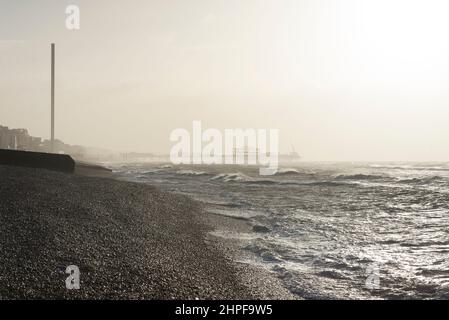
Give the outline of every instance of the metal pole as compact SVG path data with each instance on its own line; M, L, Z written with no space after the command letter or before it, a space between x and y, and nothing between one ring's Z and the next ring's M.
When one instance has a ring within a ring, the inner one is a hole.
M55 128L54 124L55 116L55 63L55 45L53 42L51 45L51 151L53 154L54 150L54 140Z

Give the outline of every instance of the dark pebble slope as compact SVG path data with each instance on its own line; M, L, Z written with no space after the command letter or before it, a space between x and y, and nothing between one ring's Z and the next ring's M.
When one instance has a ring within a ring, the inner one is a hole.
M107 179L71 175L43 170L0 166L0 299L65 299L69 298L108 299L182 299L208 298L239 299L252 298L251 290L244 287L238 279L233 263L224 256L216 245L207 241L205 236L207 229L199 219L200 209L196 203L184 197L162 192L153 187ZM81 290L67 290L65 286L65 268L69 265L77 265L81 272Z

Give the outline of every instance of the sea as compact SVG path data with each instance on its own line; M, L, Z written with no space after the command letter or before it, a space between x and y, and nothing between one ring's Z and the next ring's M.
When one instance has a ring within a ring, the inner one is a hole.
M221 232L217 230L215 235L226 239L239 239L246 258L239 262L253 264L273 272L295 296L310 299L449 299L449 163L360 163L300 162L283 165L274 176L259 176L259 167L247 166L175 165L160 163L130 163L110 164L111 168L124 180L154 185L161 189L189 196L204 203L206 213L244 220L251 226L246 233Z

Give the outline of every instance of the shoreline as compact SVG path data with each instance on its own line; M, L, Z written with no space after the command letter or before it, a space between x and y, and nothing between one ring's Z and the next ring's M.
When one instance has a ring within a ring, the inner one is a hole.
M267 300L299 300L302 298L290 292L276 275L260 265L256 265L257 257L252 253L244 251L241 246L242 242L238 237L238 234L244 234L252 232L252 226L248 221L237 218L229 217L217 214L204 212L204 218L209 226L211 226L212 232L208 233L207 238L221 246L223 251L233 262L236 268L240 271L241 281L249 288L253 288L256 299ZM236 237L231 236L236 234Z
M3 249L0 266L0 299L272 299L293 299L280 285L274 276L270 281L255 267L242 265L232 259L234 248L209 234L214 223L209 215L205 214L199 203L187 197L161 191L152 186L113 179L113 175L106 177L95 177L78 174L72 175L38 169L0 166L0 190L3 199L0 203L0 245ZM81 273L81 290L67 290L65 286L65 268L69 265L78 265ZM222 224L215 218L215 225Z

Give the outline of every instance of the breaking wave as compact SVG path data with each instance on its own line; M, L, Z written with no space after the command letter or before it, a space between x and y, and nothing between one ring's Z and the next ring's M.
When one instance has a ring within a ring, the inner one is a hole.
M211 174L204 171L186 170L180 170L175 173L181 175L194 176L200 176L209 175Z
M253 179L248 176L242 173L238 172L236 173L225 173L219 174L211 178L210 180L217 180L227 182L235 182L246 181L250 181Z
M275 175L299 175L300 173L297 169L289 168L281 168L283 169L278 169L278 170Z

